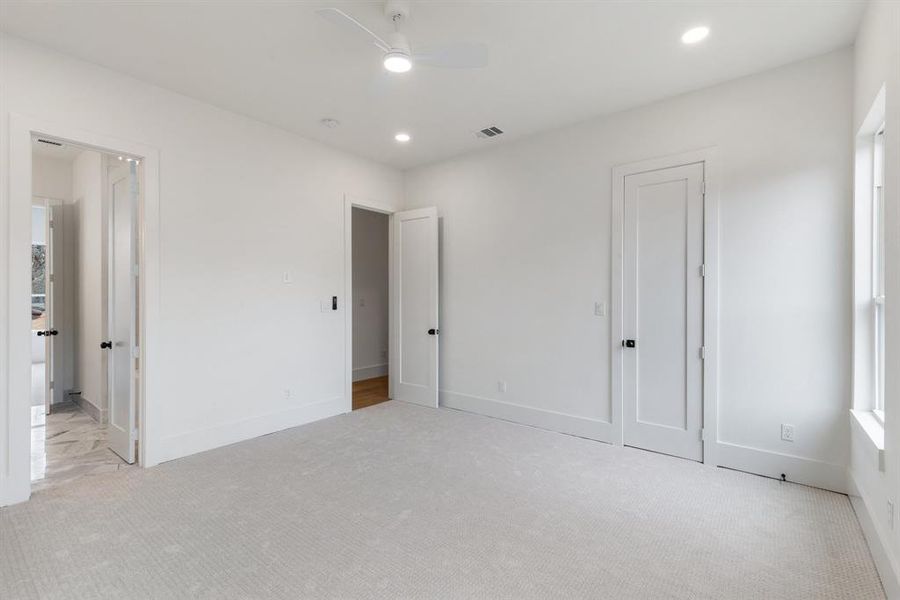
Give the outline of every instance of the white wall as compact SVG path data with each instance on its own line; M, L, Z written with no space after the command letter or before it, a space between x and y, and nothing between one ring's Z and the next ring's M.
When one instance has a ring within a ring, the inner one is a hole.
M75 205L78 223L76 277L76 326L77 336L75 388L81 391L81 399L93 405L98 410L90 412L95 415L99 413L102 419L107 408L106 357L99 345L105 338L106 323L105 292L106 288L105 265L104 187L103 158L100 153L86 150L78 154L73 163L73 183L72 196Z
M65 201L71 201L72 187L72 163L67 160L45 156L35 153L32 158L32 190L35 197Z
M156 147L160 157L160 319L157 350L161 359L146 376L154 379L155 396L148 398L147 424L158 452L149 462L166 460L295 425L344 410L344 341L343 302L338 312L320 312L320 299L343 295L343 195L369 198L387 207L400 207L402 192L402 173L209 105L5 35L0 40L0 215L9 214L9 114L18 113ZM0 299L0 340L9 340L7 298ZM7 374L0 374L0 414L6 414ZM0 255L0 289L8 289L7 254ZM292 284L283 283L284 271L290 271ZM7 231L6 216L1 216L0 230ZM9 355L0 350L2 365Z
M353 381L387 375L388 368L389 320L388 264L389 256L389 217L384 214L357 208L352 208L352 247L353 315Z
M718 454L730 466L843 489L848 452L849 363L850 189L851 53L842 51L518 142L410 171L406 183L407 208L436 205L442 218L441 359L441 399L446 404L562 430L589 432L592 420L610 420L610 321L593 315L594 301L610 302L610 261L611 169L615 165L711 146L718 147L720 162L720 368ZM794 424L796 442L780 440L780 424ZM507 381L507 393L499 393L497 380Z
M884 195L886 210L886 299L885 312L887 317L885 425L884 436L884 471L879 470L877 452L861 428L853 428L850 479L851 495L890 598L900 598L900 527L890 525L888 502L893 502L893 517L895 524L900 517L898 509L900 482L900 407L900 319L896 318L900 311L900 193L900 3L889 1L872 1L867 8L856 40L854 60L855 69L853 133L858 132L882 85L886 92L885 139L885 180ZM873 399L857 397L853 401L859 406L869 406Z

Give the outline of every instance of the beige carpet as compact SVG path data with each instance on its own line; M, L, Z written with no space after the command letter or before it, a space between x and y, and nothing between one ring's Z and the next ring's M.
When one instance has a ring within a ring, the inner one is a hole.
M37 493L30 502L0 510L0 599L328 598L629 599L880 599L884 595L848 498L841 495L456 412L388 403L145 470L137 469L102 475Z

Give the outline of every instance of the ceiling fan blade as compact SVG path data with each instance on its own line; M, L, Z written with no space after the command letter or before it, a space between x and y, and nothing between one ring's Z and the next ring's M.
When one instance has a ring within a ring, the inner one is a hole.
M386 52L390 50L390 46L379 36L350 15L336 8L323 8L315 11L318 16L331 23L347 31L351 32L359 38L363 38L377 47Z
M453 43L444 45L425 48L416 51L412 57L414 64L419 65L446 68L478 68L487 67L489 60L488 49L485 44L475 43Z

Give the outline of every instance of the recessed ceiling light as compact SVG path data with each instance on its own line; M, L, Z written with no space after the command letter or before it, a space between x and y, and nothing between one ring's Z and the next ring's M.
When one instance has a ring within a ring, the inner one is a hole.
M395 134L394 139L398 142L405 143L410 141L411 139L410 135L406 133L402 132Z
M333 129L339 126L340 122L335 119L331 118L324 118L320 120L320 125L329 129Z
M705 39L710 34L710 29L705 26L698 26L688 30L682 35L681 40L684 44L695 44Z
M384 66L389 72L400 73L408 72L412 67L412 62L409 55L402 51L392 51L385 53L383 61Z

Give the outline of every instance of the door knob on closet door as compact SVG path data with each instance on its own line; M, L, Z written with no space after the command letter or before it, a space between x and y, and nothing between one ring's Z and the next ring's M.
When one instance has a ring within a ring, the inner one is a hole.
M112 347L112 341L104 341L106 342L101 342L100 347L102 349L111 349Z
M51 336L55 336L59 334L58 330L53 329L46 332L45 331L45 335Z
M43 336L47 335L47 332L42 330L43 331L37 331L36 334L38 336Z
M439 329L431 328L433 329L430 329L426 332L430 335L438 335L439 333Z

